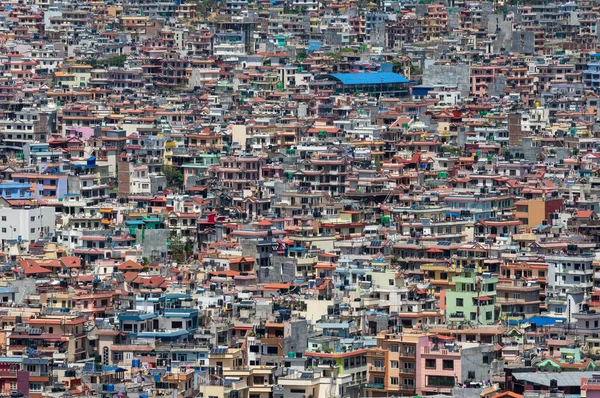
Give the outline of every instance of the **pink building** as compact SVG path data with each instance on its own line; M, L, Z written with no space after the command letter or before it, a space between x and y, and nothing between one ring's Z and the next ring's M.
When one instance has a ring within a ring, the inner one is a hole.
M500 74L502 69L500 66L490 65L485 66L471 66L471 81L470 88L472 96L481 97L487 95L488 88L488 84L491 84L495 82L496 76Z
M461 371L461 353L457 345L455 349L448 349L446 343L452 341L452 338L436 335L431 336L421 336L418 341L417 346L416 377L416 391L417 395L443 394L449 394L452 388L460 383Z
M581 393L585 392L586 398L600 398L600 374L595 374L589 378L582 378Z

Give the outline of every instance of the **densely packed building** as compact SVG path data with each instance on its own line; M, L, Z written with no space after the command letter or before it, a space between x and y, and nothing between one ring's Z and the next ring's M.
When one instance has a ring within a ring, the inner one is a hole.
M384 1L274 0L117 0L105 1L1 0L0 16L0 395L15 398L59 398L77 396L108 398L319 398L400 397L527 398L600 397L600 103L600 1Z

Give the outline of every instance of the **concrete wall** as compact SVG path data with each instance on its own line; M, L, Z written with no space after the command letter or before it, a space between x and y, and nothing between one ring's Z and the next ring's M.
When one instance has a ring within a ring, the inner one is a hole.
M496 76L493 83L489 84L488 85L487 87L489 96L493 96L502 98L505 94L506 84L506 76Z
M167 242L169 234L169 229L146 229L144 232L144 241L142 245L142 256L150 259L153 255L160 257L163 252L166 256L167 250ZM141 231L138 235L138 242L141 242Z
M459 13L455 12L451 12L453 13L448 13L448 20L447 22L448 30L452 31L458 29L460 24L459 19Z
M307 349L308 339L308 322L304 319L300 319L298 320L286 322L284 326L285 330L285 335L289 334L290 338L284 339L283 344L283 351L285 356L289 352L303 352Z
M464 98L468 97L470 89L470 66L466 65L437 65L429 60L426 61L423 73L423 85L428 86L439 84L453 85L457 85L463 97Z
M15 301L14 299L15 304L22 304L25 297L27 297L31 294L36 294L36 283L35 279L24 279L20 280L11 280L7 281L8 287L13 287L15 290Z
M296 269L296 263L295 259L286 258L279 256L274 256L271 260L272 265L268 267L260 267L255 270L260 283L286 283L294 281Z
M542 150L542 148L532 146L532 137L524 137L522 141L521 145L509 146L507 148L510 154L514 157L518 153L524 154L524 160L533 162L537 162L537 156ZM570 156L568 148L555 148L555 156L554 160L557 164L560 160L564 160L565 158Z
M150 179L150 186L151 192L158 192L162 191L167 188L167 183L166 176L151 176Z
M510 48L512 52L517 52L523 54L530 55L534 53L534 31L514 31L512 35L511 45Z
M461 354L462 354L460 382L467 380L470 372L474 372L475 376L474 381L482 381L491 380L491 365L493 358L493 346L489 345L478 345L478 346L466 348L462 348ZM487 364L482 361L485 355L488 359Z

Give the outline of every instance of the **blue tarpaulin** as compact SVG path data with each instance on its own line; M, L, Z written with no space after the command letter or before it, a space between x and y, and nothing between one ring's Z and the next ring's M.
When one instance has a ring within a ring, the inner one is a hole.
M533 317L526 319L520 321L514 320L509 321L509 325L517 325L520 323L529 323L534 324L538 327L551 326L555 324L560 321L564 321L564 318L559 318L539 316L533 316Z

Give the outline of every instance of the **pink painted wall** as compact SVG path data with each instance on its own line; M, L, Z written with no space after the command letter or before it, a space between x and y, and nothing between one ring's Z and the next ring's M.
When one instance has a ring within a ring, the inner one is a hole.
M460 352L450 352L443 347L443 340L438 343L439 350L431 350L434 346L430 336L423 336L418 339L417 348L416 375L416 389L417 395L424 395L428 392L432 392L449 393L452 387L439 387L427 386L427 380L428 376L447 376L454 377L455 381L459 379L461 374L461 356ZM444 370L442 360L454 360L454 365L453 370ZM426 369L426 359L433 359L437 362L435 369Z

